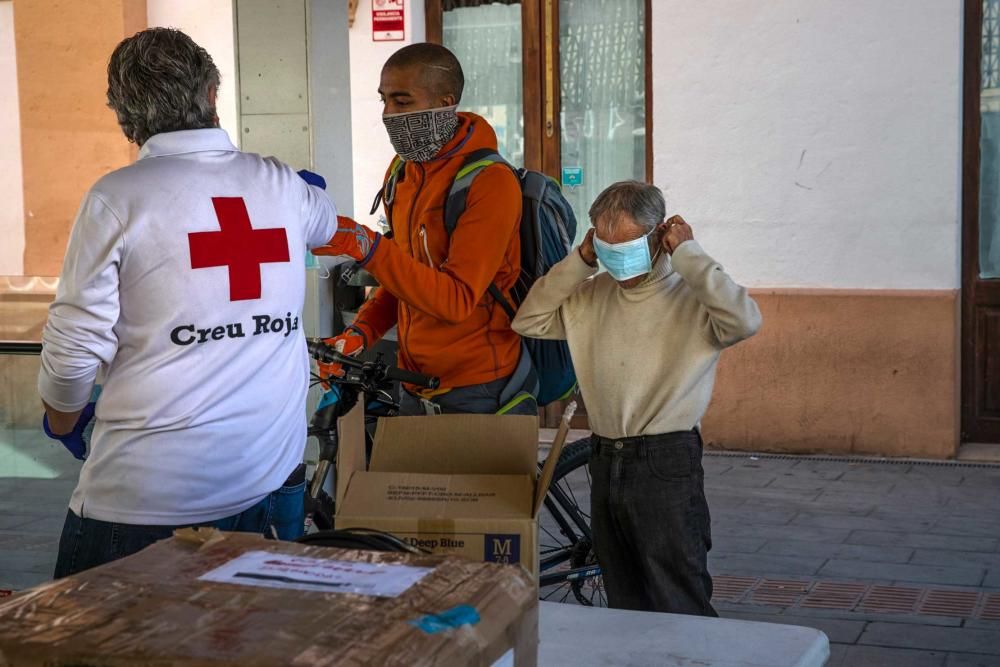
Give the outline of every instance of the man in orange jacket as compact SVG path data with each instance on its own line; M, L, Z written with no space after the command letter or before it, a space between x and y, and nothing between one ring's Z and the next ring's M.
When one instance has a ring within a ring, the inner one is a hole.
M522 205L519 182L509 167L498 163L487 167L475 178L468 193L465 210L450 238L444 227L444 202L468 154L483 148L497 150L496 135L486 120L476 114L455 112L465 84L461 66L450 50L436 44L418 43L394 52L382 69L379 92L384 104L383 120L402 165L388 170L382 198L392 238L385 237L348 218L338 218L339 228L328 246L312 251L317 254L350 255L381 283L346 332L328 341L345 354L356 355L382 337L394 325L398 327L399 365L409 370L441 378L441 388L432 393L408 386L402 391L400 413L406 415L465 412L482 413L536 414L537 408L532 399L510 407L509 400L534 381L528 358L522 359L520 338L512 329L508 315L487 291L492 282L508 297L520 271L519 225Z

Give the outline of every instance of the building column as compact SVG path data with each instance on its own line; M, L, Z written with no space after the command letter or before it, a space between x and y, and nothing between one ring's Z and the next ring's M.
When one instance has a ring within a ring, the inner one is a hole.
M106 65L114 48L122 39L146 28L146 0L14 0L14 14L23 173L25 230L24 271L26 275L59 275L71 226L84 193L103 175L132 162L137 149L128 143L118 126L114 113L106 106Z

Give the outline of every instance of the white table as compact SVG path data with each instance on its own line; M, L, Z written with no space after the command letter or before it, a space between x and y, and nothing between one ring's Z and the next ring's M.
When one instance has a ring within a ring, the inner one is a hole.
M578 605L540 602L540 632L539 665L543 667L565 665L576 667L598 666L665 667L822 667L829 658L829 640L823 632L812 628L766 623L582 607Z

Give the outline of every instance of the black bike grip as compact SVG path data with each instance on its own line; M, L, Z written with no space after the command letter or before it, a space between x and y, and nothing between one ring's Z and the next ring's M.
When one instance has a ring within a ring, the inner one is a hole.
M311 356L318 361L322 363L335 363L352 368L361 368L364 364L357 359L345 355L336 351L333 347L329 346L317 339L307 341L307 348Z
M399 368L390 367L386 369L386 378L392 380L423 387L434 389L438 388L440 382L438 377L431 377Z

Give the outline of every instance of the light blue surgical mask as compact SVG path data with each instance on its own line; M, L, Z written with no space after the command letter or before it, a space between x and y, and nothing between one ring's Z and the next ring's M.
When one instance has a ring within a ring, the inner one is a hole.
M607 243L594 236L593 241L596 254L600 262L614 279L618 281L624 281L648 273L652 270L653 259L650 253L649 244L649 236L655 229L645 235L630 241L613 244Z

